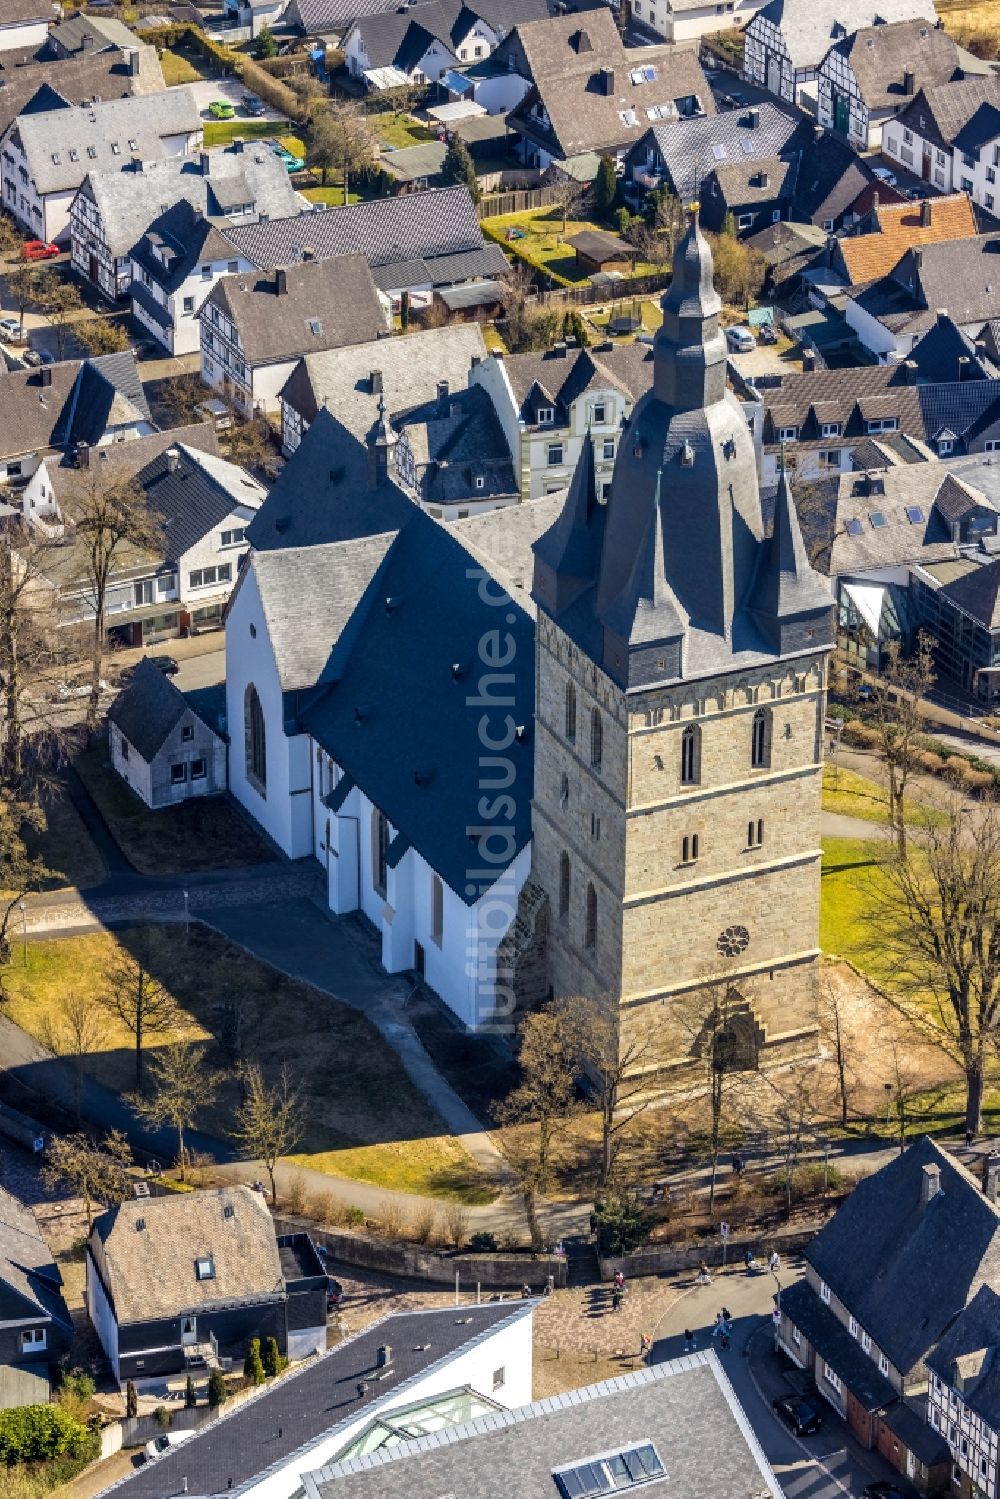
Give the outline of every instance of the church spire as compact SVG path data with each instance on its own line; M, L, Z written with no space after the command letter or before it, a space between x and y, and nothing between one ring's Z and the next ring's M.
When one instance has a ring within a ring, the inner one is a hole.
M662 300L663 321L654 346L654 390L658 398L675 410L698 410L722 400L726 389L726 344L719 320L722 302L714 287L712 251L699 226L697 202L690 205L688 226L674 252L672 281Z
M780 473L772 535L766 545L751 601L751 608L766 632L786 649L787 622L820 612L829 613L831 600L829 588L810 565L802 536L787 467L783 459Z

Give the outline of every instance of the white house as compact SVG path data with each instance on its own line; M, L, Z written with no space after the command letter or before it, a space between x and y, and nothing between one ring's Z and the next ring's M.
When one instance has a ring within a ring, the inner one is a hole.
M745 27L760 8L764 0L633 0L632 10L647 26L671 43L691 42L728 29Z
M137 796L152 810L198 797L222 794L226 788L227 744L203 706L201 713L149 657L144 657L135 667L128 683L108 709L111 766Z
M155 431L133 352L126 351L82 361L64 361L54 365L0 372L0 484L20 485L32 477L46 455L76 452L79 447L101 447L128 441Z
M420 84L438 82L448 70L471 66L488 58L513 25L546 17L548 10L544 0L426 0L417 4L360 16L348 29L343 43L348 69L371 89L391 88L403 83Z
M977 77L920 88L910 104L883 131L882 148L885 155L945 193L961 191L992 214L996 212L998 202L997 176L1000 164L1000 77L993 73L988 77Z
M45 43L50 25L57 19L58 11L52 0L5 0L0 16L0 52L37 48Z
M197 314L214 287L225 275L256 274L253 264L230 243L223 230L184 200L153 222L135 245L129 258L128 288L133 314L137 322L175 356L200 351L203 332Z
M844 137L858 151L877 150L883 141L883 126L907 109L918 89L944 84L961 75L957 45L943 29L923 18L868 26L833 44L818 68L818 123Z
M55 109L19 115L0 140L0 187L3 205L29 234L44 240L68 245L70 237L70 214L73 201L87 173L103 169L117 170L138 159L145 161L189 154L200 144L202 125L196 99L190 87L178 87L154 95L135 95L71 109Z

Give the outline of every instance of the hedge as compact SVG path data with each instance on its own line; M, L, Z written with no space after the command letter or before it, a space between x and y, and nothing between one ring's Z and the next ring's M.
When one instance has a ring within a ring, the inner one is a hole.
M240 54L214 41L198 28L185 25L176 25L152 28L142 33L141 40L160 49L173 49L182 43L201 52L204 57L221 68L224 74L239 73L243 59Z
M37 1405L0 1410L0 1464L10 1466L16 1463L45 1461L60 1456L89 1459L97 1455L95 1449L99 1449L99 1437L58 1405Z
M530 269L545 279L542 284L542 289L547 289L550 283L567 288L573 287L579 284L549 269L544 262L522 247L522 242L515 240L508 242L505 237L507 230L507 226L501 229L492 227L489 220L483 219L480 226L484 234L496 242L508 256L512 256L523 263Z

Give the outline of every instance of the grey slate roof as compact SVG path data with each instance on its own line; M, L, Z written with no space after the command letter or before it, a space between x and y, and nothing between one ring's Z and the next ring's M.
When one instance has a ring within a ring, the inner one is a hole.
M380 13L394 8L398 0L292 0L284 17L286 24L298 26L309 35L343 35L353 21L359 17Z
M4 82L0 94L0 136L4 133L17 117L29 108L34 112L42 105L47 110L81 105L96 98L109 99L118 96L153 93L165 88L160 64L154 49L146 45L138 46L133 37L133 44L139 55L139 74L131 74L127 55L119 48L57 61L49 59L31 62L17 67L5 66L6 53L0 51L0 78Z
M80 191L96 205L109 249L116 258L125 255L168 206L183 200L206 216L221 216L241 205L254 204L254 213L278 217L298 212L302 205L281 161L270 149L251 142L240 152L231 147L186 157L175 157L144 164L141 171L116 169L90 172ZM210 170L203 171L206 157Z
M570 404L588 390L612 386L635 400L648 389L652 381L653 363L652 350L647 344L622 344L613 348L585 349L509 355L504 356L503 362L521 418L530 425L536 423L538 407L554 407L556 425L568 421Z
M938 383L956 382L961 379L998 378L1000 369L985 352L977 352L974 341L944 312L938 314L935 324L918 340L909 353L908 358L916 366L919 380Z
M126 351L85 361L64 361L44 370L32 369L0 373L0 409L5 414L0 426L0 457L14 457L55 447L70 446L80 441L95 444L104 433L106 420L117 397L123 397L140 416L151 420L133 352Z
M928 1367L949 1386L957 1389L965 1406L984 1421L995 1432L1000 1431L1000 1296L992 1287L982 1286L927 1359ZM955 1375L962 1376L960 1385Z
M312 351L371 341L386 328L386 317L364 255L347 253L334 259L301 262L276 273L228 275L218 280L198 313L203 321L209 317L212 308L219 306L235 323L246 360L252 366L291 359Z
M5 0L2 23L15 25L21 22L40 21L52 21L57 13L53 0Z
M266 490L242 468L199 448L177 443L154 458L136 474L151 507L161 518L164 532L164 554L168 561L177 561L193 546L238 509L253 511L264 501Z
M235 245L262 270L293 263L309 248L317 259L362 253L372 266L483 249L483 234L467 187L456 186L380 199L234 228L228 232Z
M870 1177L862 1180L804 1252L808 1261L899 1370L908 1371L924 1358L983 1283L997 1283L1000 1273L1000 1210L984 1197L977 1182L950 1156L926 1136ZM925 1167L938 1168L941 1191L922 1207L921 1188Z
M407 72L417 65L433 40L437 39L454 52L470 31L478 16L494 30L504 34L520 22L543 18L548 15L548 0L423 0L401 10L397 9L366 17L356 22L356 33L363 40L369 68L396 66Z
M890 567L947 560L959 555L951 534L950 524L978 506L990 511L995 508L987 498L969 484L959 483L936 459L920 463L880 467L878 492L873 493L866 477L858 473L844 474L834 481L830 509L814 517L810 525L810 544L815 554L823 547L816 564L832 577L855 576ZM873 527L870 518L875 512L883 516L886 524ZM847 526L854 521L860 522L861 534L851 535ZM911 520L907 510L919 511L919 519Z
M920 263L916 270L920 304L933 314L939 309L946 309L951 317L960 324L983 322L1000 314L1000 235L994 233L922 245ZM907 279L913 265L912 250L901 262L897 270L901 280Z
M956 146L975 155L983 144L1000 134L1000 78L995 73L986 77L943 83L919 90L913 101L899 116L902 126L917 129L919 120L923 119L921 133L941 145Z
M961 577L944 585L940 591L943 597L980 623L989 632L1000 630L1000 558L981 566Z
M5 1189L0 1188L0 1320L13 1321L24 1319L48 1320L52 1318L67 1328L72 1324L61 1294L62 1277L30 1209Z
M873 25L921 17L934 26L937 16L932 0L810 0L809 5L802 5L799 0L772 0L748 23L755 35L767 20L780 30L793 66L798 69L818 66L832 42L842 36Z
M531 1312L532 1303L509 1303L462 1307L457 1317L454 1309L390 1315L269 1385L245 1402L228 1409L181 1447L138 1469L108 1490L123 1499L158 1499L180 1492L184 1478L192 1495L239 1494L242 1487L259 1474L297 1462L301 1472L309 1469L309 1448L358 1412L357 1381L375 1368L379 1346L389 1344L393 1350L393 1373L380 1387L394 1394L494 1329ZM374 1415L379 1408L375 1397L369 1397L369 1411Z
M959 54L955 41L931 20L922 17L861 28L836 44L834 50L847 60L854 74L861 98L869 110L900 109L912 95L904 91L904 71L914 73L916 88L929 88L950 82L959 72Z
M802 126L786 111L764 100L756 109L758 124L752 125L752 111L730 111L706 118L685 119L651 126L638 144L638 152L644 152L647 146L654 143L676 193L684 200L696 196L701 182L711 173L730 165L744 166L748 161L761 162L782 156Z
M197 132L202 124L193 92L187 87L175 87L160 93L105 101L70 112L58 109L43 113L21 115L14 128L40 195L77 189L89 171L124 166L135 155L151 161L164 156L163 138L168 135Z
M391 424L409 449L416 465L415 488L423 503L438 505L518 496L518 485L511 453L491 399L479 386L450 393L444 400L435 397L396 415Z
M499 1475L510 1475L516 1499L554 1499L553 1470L651 1441L664 1465L665 1476L641 1486L654 1499L667 1494L683 1494L686 1499L745 1499L751 1495L780 1493L778 1482L714 1353L697 1353L511 1411L501 1411L460 1426L384 1449L367 1458L350 1460L324 1468L307 1479L306 1492L313 1499L437 1499L447 1494L467 1499L494 1499Z
M137 419L153 424L151 418L135 354L130 349L85 360L80 365L76 381L56 433L56 442L71 449L81 441L92 445L99 441L107 427L127 417L129 408Z
M218 439L212 422L202 422L164 431L159 431L121 443L108 444L89 455L91 461L101 466L101 472L116 482L121 476L137 474L168 448L183 444L189 449L195 448L212 455L219 455ZM57 502L71 508L79 496L86 494L90 481L88 468L64 460L61 464L51 463L46 467Z
M69 53L82 50L88 35L94 47L130 47L136 45L136 37L122 22L112 17L105 17L95 12L85 13L81 11L62 19L50 28L50 38Z
M143 657L133 670L128 682L108 709L108 717L144 761L151 762L189 707L184 696L167 675L158 669L148 657Z
M879 1371L873 1359L864 1353L858 1340L851 1336L848 1329L822 1301L807 1280L801 1280L782 1292L782 1310L827 1363L833 1368L865 1411L874 1411L896 1400L896 1389Z

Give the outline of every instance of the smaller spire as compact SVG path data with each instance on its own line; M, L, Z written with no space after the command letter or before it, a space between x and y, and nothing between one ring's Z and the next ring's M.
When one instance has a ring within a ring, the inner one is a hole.
M833 602L829 587L811 566L802 537L786 462L782 461L778 487L773 530L753 592L752 607L759 617L776 621L831 608Z
M684 634L688 620L668 580L666 552L661 501L662 466L657 472L652 510L647 528L628 582L603 616L603 623L629 646L677 639Z

